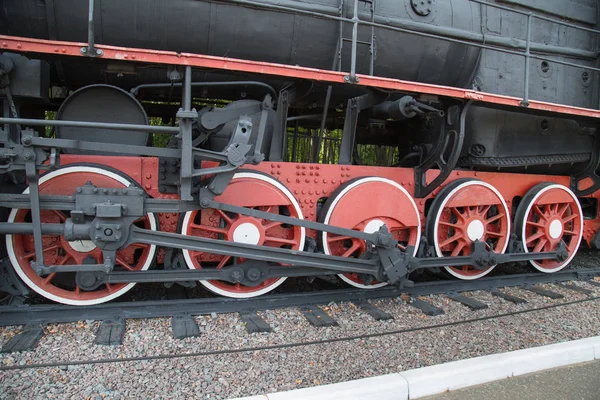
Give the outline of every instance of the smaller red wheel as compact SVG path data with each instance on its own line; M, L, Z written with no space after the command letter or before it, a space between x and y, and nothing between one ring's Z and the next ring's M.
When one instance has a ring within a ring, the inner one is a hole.
M334 226L370 233L377 232L384 223L402 250L409 245L415 246L415 255L420 241L421 226L419 214L417 207L409 193L399 184L391 180L379 177L365 177L355 179L347 182L338 188L326 202L319 216L319 221ZM360 258L367 251L367 245L364 240L322 232L321 237L321 244L325 254L346 257ZM387 282L368 281L363 277L355 273L346 273L337 275L345 282L353 286L365 289L373 289L387 285Z
M426 229L428 239L434 246L437 256L441 257L450 256L464 256L470 254L472 243L476 240L485 242L490 249L498 253L504 253L508 245L510 234L510 216L507 205L502 196L491 184L474 179L460 179L451 183L438 193L431 205L427 218ZM481 270L469 265L458 267L443 267L448 273L457 278L465 280L471 280L479 278L491 272L494 266Z
M305 228L213 209L186 212L183 218L181 234L255 245L296 250L304 250ZM246 171L236 173L224 193L214 199L229 204L302 219L303 217L300 206L289 190L277 180L263 173ZM201 280L200 283L212 292L223 296L235 298L249 298L264 294L274 289L284 282L286 278L269 278L256 286L247 286L237 283L213 280ZM205 252L182 250L188 268L192 269L213 268L217 269L236 264L242 263L245 259Z
M555 250L558 244L563 241L567 247L568 257L565 261L549 260L534 260L530 261L533 267L542 272L551 273L561 270L569 264L575 255L582 240L584 223L582 210L577 198L571 190L563 185L551 183L542 183L535 186L526 193L519 205L515 214L515 231L522 239L525 252L549 252Z

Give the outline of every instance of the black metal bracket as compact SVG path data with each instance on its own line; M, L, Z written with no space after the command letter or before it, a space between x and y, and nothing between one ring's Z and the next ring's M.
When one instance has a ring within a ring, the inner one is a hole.
M600 189L600 177L597 172L597 171L600 166L600 136L597 135L594 140L592 152L590 154L590 159L584 170L570 177L570 187L574 194L579 197L588 195L593 193ZM580 184L587 179L592 180L592 185L582 190L579 189Z
M360 111L370 107L376 102L375 95L371 93L367 93L367 94L354 98L349 99L347 103L346 112L345 116L339 155L339 164L352 164L352 157L354 149L356 133L358 118Z
M447 179L451 172L456 166L464 143L466 119L466 115L472 103L472 100L467 103L450 107L449 111L446 115L445 123L442 124L440 135L433 149L424 161L414 169L415 179L415 197L422 198L428 195ZM429 183L427 183L427 172L435 167L439 168L439 174ZM459 115L456 119L456 113L451 109L456 107L459 109Z

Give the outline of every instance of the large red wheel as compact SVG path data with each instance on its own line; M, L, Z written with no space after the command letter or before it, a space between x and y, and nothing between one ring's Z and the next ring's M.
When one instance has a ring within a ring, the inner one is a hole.
M579 248L582 238L584 220L580 204L573 192L566 187L558 184L548 183L543 183L535 186L527 192L519 205L515 214L515 231L522 239L525 252L549 252L555 250L558 244L562 241L567 245L568 257L565 261L549 260L535 260L529 261L537 270L548 273L559 271L570 263Z
M401 185L388 179L377 177L365 177L352 180L339 187L329 198L321 211L319 221L330 225L370 233L376 232L384 223L402 250L408 245L415 246L415 255L420 241L421 225L419 213L414 201L410 195ZM367 243L360 239L337 235L324 232L321 236L321 244L325 254L346 257L360 258L367 251ZM353 286L368 289L375 289L388 283L374 281L368 282L362 277L354 273L339 274L339 278Z
M435 198L428 213L426 228L428 240L434 246L437 256L464 256L470 254L472 243L476 240L485 242L489 248L497 253L504 253L508 245L510 234L510 215L506 204L500 193L490 184L474 179L462 179L451 183L442 190ZM466 265L459 267L444 267L449 274L460 279L469 280L480 278L490 272L494 265L482 270Z
M285 248L295 250L304 250L305 228L213 209L204 209L185 213L180 231L185 235L202 237L270 247ZM256 172L240 172L235 175L223 194L215 198L216 201L302 219L303 217L299 204L291 193L284 185L267 175ZM199 281L209 290L217 294L234 298L247 298L262 295L278 287L286 278L270 278L256 286L248 286L220 281ZM243 262L244 259L204 252L184 250L183 254L189 269L211 268L219 268Z
M75 273L54 273L44 276L38 276L30 265L30 261L35 261L35 253L33 235L6 235L7 248L12 265L19 276L33 291L51 300L64 304L80 306L98 304L114 299L131 289L136 284L105 284L92 291L84 291L76 284ZM88 181L98 187L107 188L126 188L134 181L115 172L100 167L87 165L65 166L40 177L39 184L40 195L73 195L78 187L85 185ZM65 265L80 264L92 260L96 263L102 263L102 251L90 240L67 241L63 236L43 235L44 260L47 265ZM157 246L142 244L133 244L117 252L115 270L128 271L146 270L151 266ZM53 210L42 210L40 215L43 223L63 223L69 216L65 212ZM31 222L31 214L29 209L12 209L7 222ZM156 218L150 213L134 223L138 226L146 229L157 230ZM27 188L24 193L30 193Z

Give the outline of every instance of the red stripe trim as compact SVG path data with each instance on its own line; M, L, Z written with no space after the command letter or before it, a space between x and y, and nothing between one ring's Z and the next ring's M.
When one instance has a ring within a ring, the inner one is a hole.
M245 72L338 83L344 83L344 77L347 73L295 66L187 53L130 48L104 45L95 46L104 52L102 59L189 66ZM505 96L465 89L406 81L358 74L360 81L357 85L408 92L429 94L496 104L521 108L520 104L521 98ZM83 47L87 47L87 43L82 43L46 40L16 37L0 35L0 49L21 52L29 52L84 57L79 50ZM531 100L528 108L538 110L595 118L600 118L600 111L596 110L557 104Z

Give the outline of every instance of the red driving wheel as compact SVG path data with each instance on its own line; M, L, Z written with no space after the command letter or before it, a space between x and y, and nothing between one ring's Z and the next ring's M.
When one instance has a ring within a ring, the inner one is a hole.
M387 229L398 242L398 246L403 250L409 245L415 246L415 255L420 241L421 224L418 210L410 194L399 184L386 178L376 177L365 177L355 179L347 182L338 188L326 202L320 214L319 221L334 226L370 233L376 232L381 226L386 225ZM325 254L346 257L360 258L367 251L367 243L360 239L323 232L320 241ZM366 289L373 289L386 285L386 282L377 282L373 278L361 276L355 273L346 273L337 275L345 282L353 286Z
M90 305L102 303L113 299L125 293L133 287L135 283L105 284L95 290L89 291L82 290L75 281L75 272L52 273L45 276L38 276L29 263L36 260L33 235L6 235L7 248L12 265L19 276L33 291L51 300L68 305ZM40 195L73 195L78 187L84 186L87 181L100 188L125 188L132 184L132 180L116 172L99 166L83 165L72 165L49 172L39 178ZM44 260L46 265L64 265L83 264L84 260L102 263L102 251L90 240L67 241L63 236L43 235ZM146 270L152 265L157 246L144 244L133 244L117 252L115 270L130 271ZM42 223L64 223L68 216L66 212L55 210L42 210L40 214ZM31 222L31 214L29 209L12 209L8 222ZM149 212L145 217L135 221L135 225L146 229L157 230L156 218ZM30 193L27 188L24 193Z
M304 248L305 228L213 209L204 209L185 213L181 229L182 234L255 245L300 250ZM265 174L257 172L240 172L235 175L223 194L215 198L216 201L296 218L302 219L303 217L299 204L288 189L278 181ZM237 298L247 298L262 295L278 287L286 278L270 278L255 286L247 286L237 283L213 280L199 282L211 291L222 296ZM183 254L189 269L213 268L221 268L242 262L246 259L206 252L184 250Z

